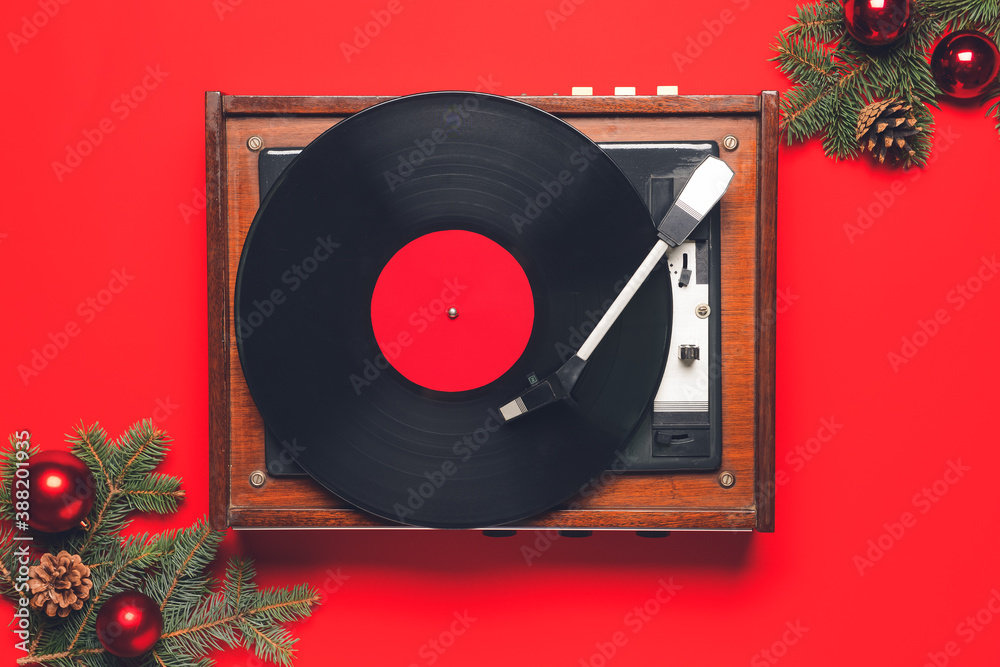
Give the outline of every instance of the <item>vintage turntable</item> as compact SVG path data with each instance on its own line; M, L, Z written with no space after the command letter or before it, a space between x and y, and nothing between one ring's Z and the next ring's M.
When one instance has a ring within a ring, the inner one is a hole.
M439 93L397 98L268 98L207 94L212 522L219 527L403 527L400 523L444 527L670 530L674 529L773 530L774 203L776 180L776 97L504 98L466 93ZM659 221L702 158L720 155L737 174L728 193L685 242L672 250L602 342L569 399L507 423L495 410L572 356L638 262ZM427 300L413 284L438 282L461 267L474 286L452 304L428 302L441 322L402 358L392 345L417 338L405 325L383 323Z

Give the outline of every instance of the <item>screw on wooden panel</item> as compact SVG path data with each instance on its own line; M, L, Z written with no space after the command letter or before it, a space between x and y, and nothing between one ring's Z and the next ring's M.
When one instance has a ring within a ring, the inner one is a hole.
M254 470L249 476L249 481L251 485L256 488L260 488L263 487L266 481L266 477L264 473L259 470Z
M263 141L261 137L256 135L252 135L247 141L247 147L252 151L257 151L261 149L263 144Z
M733 135L726 135L723 140L723 146L726 150L730 151L734 151L738 147L739 143L738 139Z
M719 482L722 487L726 488L730 488L734 485L736 480L734 474L728 471L724 471L719 476Z
M695 309L695 313L698 318L703 319L707 318L711 312L708 304L698 304Z

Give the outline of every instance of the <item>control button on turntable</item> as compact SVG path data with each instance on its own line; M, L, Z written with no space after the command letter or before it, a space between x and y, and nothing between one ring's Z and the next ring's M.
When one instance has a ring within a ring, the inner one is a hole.
M691 282L692 272L688 266L688 253L683 253L682 260L682 269L678 281L678 285L681 289L685 287Z
M687 362L692 362L700 358L700 349L698 345L685 344L683 345L679 345L678 352L679 360Z
M678 279L678 286L682 288L687 286L691 282L692 272L689 268L683 268Z

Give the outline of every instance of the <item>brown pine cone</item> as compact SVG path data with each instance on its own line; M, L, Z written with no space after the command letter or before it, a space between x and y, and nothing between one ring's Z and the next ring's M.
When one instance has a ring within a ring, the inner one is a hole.
M859 114L856 130L856 139L860 141L862 150L870 151L882 164L887 156L904 163L904 167L909 168L912 164L912 157L916 154L905 139L921 132L923 128L916 125L917 121L912 111L912 107L901 100L890 99L872 103L862 109Z
M89 595L92 586L89 567L83 564L79 555L72 555L64 550L55 555L46 552L41 558L39 564L30 568L28 584L31 595L30 606L37 609L42 609L48 617L67 617L72 610L80 609Z

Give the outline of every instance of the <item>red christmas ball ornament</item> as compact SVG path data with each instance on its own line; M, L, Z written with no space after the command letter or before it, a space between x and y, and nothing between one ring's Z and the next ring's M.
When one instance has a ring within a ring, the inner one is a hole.
M943 93L956 98L971 98L982 94L996 77L1000 68L1000 53L996 44L986 35L980 32L971 30L965 30L952 33L944 37L933 50L931 61L932 75Z
M869 46L883 46L891 44L902 36L909 24L911 12L911 0L847 0L844 4L844 16L848 32L858 41Z
M135 591L126 591L112 597L102 605L96 618L96 632L99 641L108 652L118 657L127 658L139 656L147 652L154 646L161 636L163 624L162 614L156 602L146 595Z
M27 522L31 528L42 532L53 533L65 531L77 526L93 507L95 499L95 481L87 465L80 459L69 452L53 450L38 453L28 458L28 491L26 504L21 506L18 496L18 478L14 479L13 497L16 511L20 512L22 506L28 516Z

